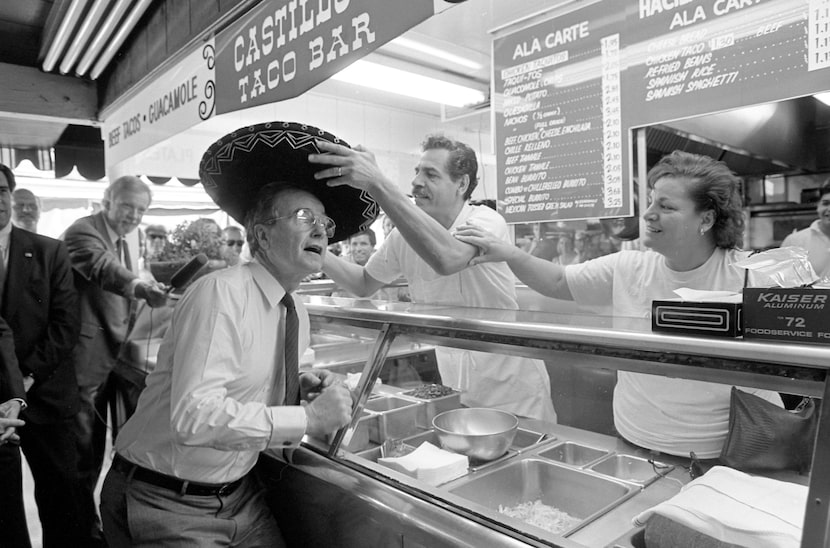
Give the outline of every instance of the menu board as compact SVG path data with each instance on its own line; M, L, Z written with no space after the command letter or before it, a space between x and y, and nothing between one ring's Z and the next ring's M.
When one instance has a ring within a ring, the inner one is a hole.
M498 196L505 217L510 223L632 215L631 184L624 184L626 137L622 132L620 81L621 51L620 32L625 16L622 0L605 0L557 18L530 26L494 41L493 49L495 121L494 126L498 175Z
M634 127L830 90L830 0L693 0L685 2L641 1L629 15L623 39L627 69L624 80L624 126Z

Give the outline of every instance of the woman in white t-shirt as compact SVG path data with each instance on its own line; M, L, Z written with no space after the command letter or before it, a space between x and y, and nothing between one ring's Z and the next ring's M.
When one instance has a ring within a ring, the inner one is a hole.
M662 159L649 171L650 205L643 215L645 229L641 237L646 251L623 251L565 267L537 259L473 226L459 227L455 237L481 248L481 254L471 262L505 261L521 281L544 295L591 305L612 305L613 315L624 317L649 317L652 300L673 297L676 288L740 291L744 283L744 271L733 264L747 255L740 250L744 225L738 180L725 164L703 156L676 151ZM693 451L698 458L706 459L719 457L728 427L730 386L720 384L620 371L614 393L614 423L619 434L636 445L674 455L687 456ZM777 393L753 389L744 389L780 405L782 400Z

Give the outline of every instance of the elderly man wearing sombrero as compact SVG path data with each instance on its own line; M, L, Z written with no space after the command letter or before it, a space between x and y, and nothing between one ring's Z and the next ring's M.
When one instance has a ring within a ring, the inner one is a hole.
M284 546L280 531L265 502L261 486L252 471L262 449L296 447L304 434L322 437L349 423L352 399L347 389L323 369L297 375L297 360L309 344L309 320L303 304L290 295L306 276L321 269L328 245L368 227L377 215L377 204L363 192L346 187L332 188L314 178L315 168L306 161L309 154L319 152L317 141L341 142L323 130L291 123L275 122L240 129L213 144L201 159L200 174L203 186L220 207L245 226L253 261L202 277L189 288L179 302L136 411L118 436L114 461L103 488L101 508L105 535L110 547L194 545L252 546Z

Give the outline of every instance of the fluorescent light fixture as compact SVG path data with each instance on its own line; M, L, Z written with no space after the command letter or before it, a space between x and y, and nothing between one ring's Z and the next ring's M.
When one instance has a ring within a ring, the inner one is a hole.
M52 71L57 63L59 57L62 53L83 12L86 8L88 0L73 0L63 18L50 46L42 64L42 68L44 72L48 72Z
M830 92L824 92L817 94L813 95L814 98L820 101L826 105L830 106Z
M451 106L460 107L482 103L486 98L483 92L472 88L411 72L363 60L359 60L332 76L332 79L391 93Z
M91 9L85 17L78 31L75 35L71 44L59 66L59 70L61 74L67 74L71 69L80 56L82 49L88 41L109 3L109 0L96 0Z
M132 31L136 24L150 4L152 0L139 0L132 6L132 10L118 27L115 33L110 39L110 41L93 66L89 74L90 78L94 80L98 78L115 55L127 37Z
M474 70L478 70L482 68L481 64L477 62L458 55L450 53L442 49L425 44L421 42L404 37L397 37L389 43L394 45L446 61Z
M95 37L85 50L75 70L76 76L83 76L88 71L115 31L116 27L131 4L131 0L118 0L117 4L109 12L103 24L98 29Z

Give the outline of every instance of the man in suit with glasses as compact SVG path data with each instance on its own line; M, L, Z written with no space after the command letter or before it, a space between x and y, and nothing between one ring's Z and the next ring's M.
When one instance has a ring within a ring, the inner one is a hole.
M93 546L100 541L93 495L103 464L107 429L107 409L114 396L112 374L121 346L129 333L138 301L143 300L152 307L165 306L167 298L164 288L153 281L142 280L138 274L139 242L138 227L151 202L151 190L136 176L121 176L109 185L105 191L101 211L75 221L63 235L69 254L74 275L74 284L79 294L81 315L80 336L72 354L80 393L81 407L74 425L78 446L78 464L82 482L80 504L84 517L84 528L88 528L93 538L86 544Z

